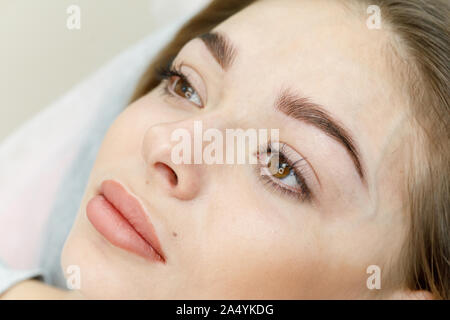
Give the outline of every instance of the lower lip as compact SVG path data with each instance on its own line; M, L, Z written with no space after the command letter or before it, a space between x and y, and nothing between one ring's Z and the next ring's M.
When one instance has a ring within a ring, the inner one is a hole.
M141 256L152 261L162 261L161 257L147 241L143 239L137 231L133 227L111 203L102 195L97 195L88 202L86 209L87 216L89 220L99 233L103 235L109 242L116 246Z

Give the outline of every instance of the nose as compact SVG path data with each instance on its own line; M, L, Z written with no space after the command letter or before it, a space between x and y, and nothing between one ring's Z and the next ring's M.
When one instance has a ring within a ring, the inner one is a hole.
M182 200L192 200L198 195L201 189L204 168L200 165L193 164L193 162L187 162L173 161L172 156L172 151L175 146L180 144L181 142L172 139L172 135L175 130L179 131L180 129L187 133L189 138L189 148L193 144L192 140L194 136L192 129L192 122L179 122L160 124L152 126L146 130L143 141L142 150L142 155L146 164L148 179L161 188L170 196Z

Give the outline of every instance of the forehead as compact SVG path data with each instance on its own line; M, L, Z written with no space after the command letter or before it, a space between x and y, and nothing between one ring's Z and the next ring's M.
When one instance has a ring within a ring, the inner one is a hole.
M387 32L381 31L372 31L367 28L364 10L357 12L340 5L338 1L304 0L265 0L258 1L221 24L215 29L226 34L239 50L235 71L240 73L243 69L251 77L268 83L294 82L307 94L322 99L321 103L325 105L334 105L342 99L347 104L351 98L355 105L360 105L367 101L380 98L379 92L384 92L391 87L392 71L388 67L384 48L388 42ZM264 73L271 76L263 77Z

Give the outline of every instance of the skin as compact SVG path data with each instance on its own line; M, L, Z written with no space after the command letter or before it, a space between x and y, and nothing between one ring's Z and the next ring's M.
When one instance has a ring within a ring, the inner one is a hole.
M407 219L402 209L401 189L405 180L403 142L407 133L405 97L397 87L384 49L390 38L388 31L367 29L365 8L355 13L335 1L264 0L250 6L219 25L215 30L225 34L237 49L234 64L226 71L222 70L200 39L193 40L182 49L175 61L187 66L184 70L205 103L203 110L182 97L162 95L164 83L126 108L109 129L97 157L74 225L63 251L62 268L77 264L81 271L81 289L70 293L72 297L118 299L255 299L414 298L427 297L425 292L411 292L401 286L389 287L386 279L395 266L406 232ZM297 156L306 157L305 179L313 194L312 201L303 201L280 192L261 180L254 165L176 165L171 162L171 133L179 127L193 132L193 122L203 120L203 129L216 128L224 132L226 128L280 128L280 141L289 145ZM112 245L99 234L86 217L86 206L106 178L118 180L140 199L148 211L166 257L166 264L154 263ZM317 102L352 135L362 158L366 181L361 181L349 154L343 146L315 127L290 118L273 107L279 91L286 87ZM366 285L370 264L381 267L382 290L369 290ZM171 172L160 168L158 162L169 166L178 176L178 185L171 184Z

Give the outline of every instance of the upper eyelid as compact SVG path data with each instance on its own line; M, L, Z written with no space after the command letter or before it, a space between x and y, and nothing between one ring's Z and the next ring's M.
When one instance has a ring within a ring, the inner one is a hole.
M285 142L281 142L285 145L297 153L302 159L302 160L306 162L308 167L309 167L318 183L320 188L322 188L322 185L317 173L312 165L309 161L307 157L306 157L300 152L296 150L297 149L293 147L289 144ZM281 150L279 150L280 152L283 151L284 154L287 154L288 152Z
M298 191L292 191L292 187L281 182L282 179L272 177L272 175L267 167L267 163L261 163L258 165L264 167L264 171L262 179L270 182L271 184L276 185L276 188L280 188L288 192L293 193L300 194L300 198L309 202L314 202L316 198L315 194L312 191L310 185L306 181L304 171L304 169L300 168L291 165L294 161L288 157L286 153L278 150L274 152L284 156L289 164L289 166L293 169L296 176L302 180L300 187Z
M262 147L263 150L268 149L268 147L271 147L271 153L277 153L284 156L297 175L302 178L303 182L308 189L312 202L318 199L317 192L322 188L320 182L320 181L317 177L314 169L306 157L303 156L301 152L299 152L289 144L285 142L280 141L277 143L270 142ZM266 163L260 163L264 166ZM298 164L299 160L302 163Z
M278 151L278 153L284 157L289 165L294 171L294 172L301 181L302 188L306 189L309 191L306 193L310 194L309 197L313 196L309 185L306 181L305 174L305 170L303 169L304 165L298 165L297 163L304 161L303 157L299 160L293 161L289 155L284 151Z

